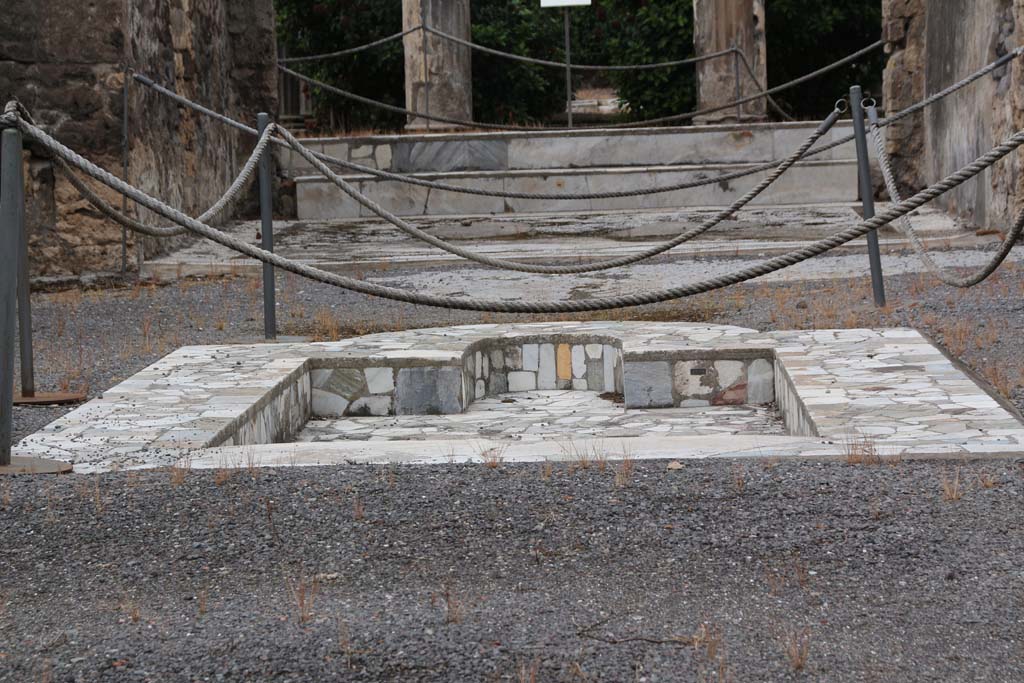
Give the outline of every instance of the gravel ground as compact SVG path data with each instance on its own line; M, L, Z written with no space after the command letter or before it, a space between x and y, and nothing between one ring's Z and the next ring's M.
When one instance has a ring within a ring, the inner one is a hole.
M607 470L530 466L356 467L184 473L180 482L169 472L8 479L0 484L0 517L6 532L0 548L0 681L732 681L765 680L893 681L1019 681L1024 679L1024 530L1024 467L1007 461L965 464L906 462L879 465L706 461L671 469L663 462L641 462L629 476ZM962 499L948 500L941 491L958 475Z
M665 462L638 463L633 474L539 466L375 468L345 467L237 472L151 472L0 480L0 569L0 681L195 681L446 680L523 681L1024 680L1023 469L1019 463L896 463L872 467L835 464L713 461L667 470ZM891 307L876 310L866 281L759 284L606 317L720 322L765 329L910 325L925 331L1022 408L1024 400L1019 330L1024 326L1021 270L1012 266L967 292L941 287L925 275L887 278ZM258 283L240 278L148 287L34 294L39 389L84 388L93 396L181 345L258 340L262 324ZM524 319L427 309L363 297L282 277L279 319L283 334L330 337L412 327ZM65 411L61 408L23 408L15 412L16 435L28 435ZM942 498L959 470L960 500ZM316 592L305 611L298 597Z
M890 306L882 311L873 307L868 279L823 282L753 283L676 302L576 318L708 321L746 326L762 330L819 327L913 326L928 335L1024 409L1024 377L1019 332L1024 326L1024 267L1007 263L988 281L967 291L946 287L927 275L905 275L886 278ZM36 346L37 385L40 390L81 388L93 397L181 345L258 341L262 334L262 306L258 279L221 279L209 281L188 280L164 287L144 286L34 294L33 299ZM415 327L552 318L446 311L371 298L287 276L279 277L278 316L281 334L328 338ZM32 433L68 410L63 408L15 408L15 437Z

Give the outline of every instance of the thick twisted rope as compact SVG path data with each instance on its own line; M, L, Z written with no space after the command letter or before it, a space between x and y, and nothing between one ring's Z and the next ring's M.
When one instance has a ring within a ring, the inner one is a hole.
M568 194L519 192L500 190L488 190L457 185L381 170L318 152L313 152L317 158L329 164L379 178L445 191L471 195L544 201L607 199L648 195L695 188L741 178L768 170L776 166L780 161L775 160L745 169L697 180L634 190ZM1024 51L1024 46L992 62L944 89L908 107L881 120L879 126L884 127L909 116L961 89L1021 55ZM256 129L203 106L168 89L139 74L134 74L134 78L139 82L182 105L211 117L229 126L252 135L257 135ZM809 158L848 143L855 138L852 134L808 151L804 158ZM274 143L283 144L279 139Z
M356 280L293 261L232 237L188 216L132 186L62 145L41 129L14 114L13 120L22 132L88 175L145 207L194 232L247 256L315 281L361 293L415 304L462 310L488 311L506 313L565 313L614 309L656 303L694 295L736 284L780 270L823 253L892 222L978 174L1024 143L1024 131L1019 131L981 157L942 180L876 216L828 237L788 253L728 274L677 287L643 293L576 301L554 302L510 302L430 295Z
M550 274L576 274L611 269L636 263L663 253L704 233L728 218L759 195L795 164L818 139L830 130L842 112L837 108L816 128L811 135L770 174L729 206L702 224L685 231L665 243L651 247L637 254L587 264L567 265L550 265L532 264L490 257L468 249L454 245L414 226L388 211L359 191L319 160L290 133L283 129L279 132L293 149L337 187L361 204L402 231L411 236L454 255L485 265L511 271Z
M833 63L780 85L723 104L678 114L639 121L595 126L579 126L575 129L585 129L602 128L607 129L641 127L677 121L688 120L700 116L732 108L782 91L852 62L882 46L885 41L878 41ZM306 83L345 98L399 114L452 124L459 126L501 130L543 130L536 127L483 123L462 119L428 114L389 104L353 93L302 74L278 64L279 70Z
M561 62L530 57L508 52L485 46L463 39L429 26L422 26L425 31L451 42L485 53L520 62L545 66L557 67L563 69L567 67L573 70L608 71L631 71L656 69L698 63L727 55L738 50L734 47L707 54L676 60L655 63L624 65L592 65Z
M974 272L961 276L951 273L936 263L906 216L901 217L895 224L908 239L911 246L931 274L945 284L960 288L969 288L987 279L1003 262L1017 242L1024 228L1024 207L1022 209L1010 230L1004 237L999 247L989 260ZM874 106L869 106L868 111L871 131L875 145L879 164L888 192L892 201L899 203L901 199L900 193L895 181L885 144L878 123L877 113Z
M573 199L577 200L608 199L657 194L712 185L748 176L771 169L778 165L779 160L773 160L749 168L691 181L634 190L568 194L519 192L499 190L487 190L456 185L378 169L335 157L319 152L310 152L318 159L326 163L376 177L434 189L472 195L533 200L558 200ZM186 98L140 74L133 74L137 81L183 106L208 116L232 128L251 135L258 135L256 129ZM805 158L817 155L849 142L853 139L851 135L808 151ZM271 142L280 146L288 146L283 140L275 138Z
M333 52L306 56L280 58L277 63L295 63L328 59L358 53L399 39L422 28L418 25L408 29L365 44Z
M57 164L71 183L87 201L103 214L117 223L136 232L150 236L163 238L176 236L187 233L188 229L182 226L159 227L147 225L125 214L112 206L80 179L63 158L56 157ZM205 223L215 218L234 203L251 182L258 163L268 148L277 124L271 122L260 136L255 147L236 178L221 197L206 211L197 217L198 221Z

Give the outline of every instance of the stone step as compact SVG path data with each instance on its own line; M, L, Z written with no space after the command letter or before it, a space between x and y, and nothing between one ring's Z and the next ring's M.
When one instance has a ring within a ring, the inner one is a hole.
M399 216L524 213L528 212L589 211L727 206L759 182L763 172L730 181L672 192L607 199L549 200L513 199L446 192L366 175L345 176L357 189ZM636 167L626 166L592 168L551 168L539 170L479 171L414 174L419 177L475 188L532 193L575 194L621 191L654 187L701 179L753 167L756 163L714 164ZM803 162L794 166L752 203L756 205L805 204L852 202L858 200L856 160L850 159ZM311 175L296 178L297 217L302 220L368 217L374 214L322 177Z
M711 216L711 209L415 218L415 225L438 237L452 240L488 256L536 263L576 263L641 253ZM408 269L443 268L448 275L468 262L408 236L380 220L357 219L352 221L275 221L275 252L332 272L361 277L370 272L409 272ZM755 207L655 259L673 279L684 280L702 275L688 270L699 259L763 258L787 252L857 224L860 217L849 204ZM208 240L196 240L170 254L148 260L142 265L142 279L173 281L187 276L259 275L261 263ZM994 243L995 236L978 236L938 209L923 206L910 219L929 250L973 249ZM888 225L878 233L886 267L892 266L890 255L910 247L905 239ZM221 228L234 238L258 245L259 221L237 222ZM838 248L830 256L864 251L866 242L861 238ZM589 281L585 275L577 278L585 288ZM535 276L550 288L547 276ZM878 204L879 212L887 208L887 204Z
M800 145L816 126L816 122L792 122L727 125L561 131L531 131L313 138L304 139L303 143L312 150L379 169L405 173L436 173L460 171L496 171L580 168L668 166L764 162L785 157ZM313 170L301 157L290 150L276 149L278 165L287 176L295 177L310 174ZM847 144L814 157L818 160L854 159L856 155L853 143ZM838 122L823 140L830 141L852 133L851 122Z

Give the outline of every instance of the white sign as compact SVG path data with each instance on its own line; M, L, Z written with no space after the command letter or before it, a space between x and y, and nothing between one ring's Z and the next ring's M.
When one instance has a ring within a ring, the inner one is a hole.
M591 6L591 0L541 0L541 8L550 7L583 6Z

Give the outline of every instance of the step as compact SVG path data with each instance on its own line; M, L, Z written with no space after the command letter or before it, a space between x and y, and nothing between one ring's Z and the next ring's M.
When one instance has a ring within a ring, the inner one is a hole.
M733 180L689 189L653 194L604 199L533 200L472 195L441 191L394 181L382 181L372 175L345 176L359 191L399 216L614 210L727 206L758 183L765 174L759 173ZM735 164L713 164L642 167L563 168L509 171L480 171L414 174L418 177L475 188L532 193L570 194L623 191L661 186L702 179L757 166L751 163ZM795 165L754 201L754 205L800 204L854 202L858 199L856 162L852 160L807 161ZM367 217L375 215L320 175L296 177L297 216L302 220Z
M728 125L558 131L526 131L312 138L302 140L309 149L375 168L405 173L530 170L556 168L641 167L764 162L782 158L798 147L816 127L817 122L791 122L787 123L756 123ZM292 150L276 149L278 165L287 176L296 177L310 174L313 168ZM854 159L856 155L853 143L848 143L814 157L818 160ZM852 133L852 123L846 121L838 123L822 140L828 142Z
M615 258L635 254L663 242L712 215L712 209L669 210L419 218L414 221L422 230L491 257L535 263L568 263ZM361 219L353 221L274 221L275 253L328 271L361 277L368 273L430 268L454 269L467 265L465 260L410 237L380 220ZM860 218L849 204L761 207L745 210L732 219L654 259L657 263L684 264L699 259L761 258L791 251L859 223ZM172 253L146 261L142 267L142 279L172 281L188 276L259 275L261 263L208 240L196 240ZM996 242L993 236L978 237L941 210L924 207L913 213L910 220L929 250L973 249ZM878 233L885 264L890 262L889 254L910 248L906 240L888 225ZM222 228L233 238L258 245L259 221L232 223ZM843 254L863 252L866 242L861 238L837 248ZM880 202L879 212L889 206Z

